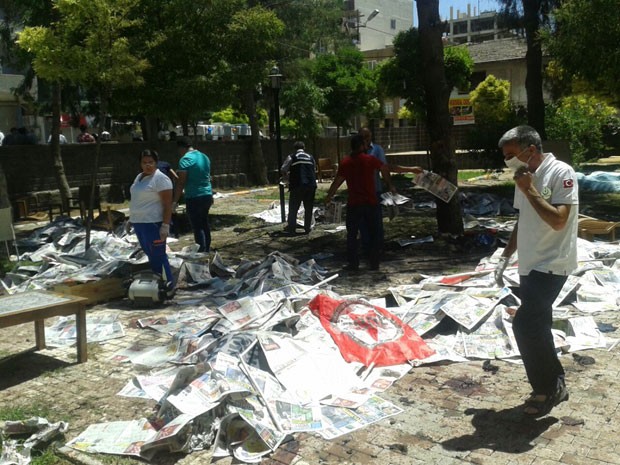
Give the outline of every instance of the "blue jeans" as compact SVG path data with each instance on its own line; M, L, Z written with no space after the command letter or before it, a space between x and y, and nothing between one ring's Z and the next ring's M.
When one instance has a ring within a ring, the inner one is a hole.
M159 230L162 223L132 223L141 247L147 256L153 272L162 276L165 282L171 285L173 282L173 278L167 255L165 249L165 242L162 244L155 243L154 241L159 241L160 237Z
M213 195L206 195L187 199L186 200L187 212L193 231L195 241L199 246L198 252L210 252L211 236L208 214L210 209L213 204Z
M522 357L527 376L534 393L539 394L551 395L555 393L559 379L564 377L564 370L558 358L554 344L552 332L552 305L568 277L560 275L531 271L529 275L520 277L520 285L519 296L521 300L521 305L515 315L513 322L513 330L518 347Z

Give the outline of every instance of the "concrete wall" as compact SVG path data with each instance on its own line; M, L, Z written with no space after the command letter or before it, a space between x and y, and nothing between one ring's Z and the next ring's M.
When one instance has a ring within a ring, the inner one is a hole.
M0 163L6 175L9 195L13 199L39 192L39 203L56 203L56 181L54 176L51 152L49 145L0 146ZM121 202L127 199L127 189L140 170L139 155L144 148L153 148L158 151L161 160L168 161L174 167L178 166L179 158L175 142L134 142L103 144L97 179L98 185L105 186L102 190L104 199L113 202ZM196 142L195 147L210 156L214 189L224 189L252 185L253 179L249 157L251 145L249 140L236 141L214 141ZM390 162L402 165L420 165L429 169L429 158L424 152L428 149L428 136L422 126L397 128L382 128L375 131L375 141L384 147ZM89 185L95 154L95 145L70 144L62 146L63 161L70 187L76 191L79 186ZM336 138L322 138L306 142L306 150L317 158L330 158L334 164L338 162ZM456 162L459 169L495 168L502 165L500 156L497 160L490 160L485 156L473 153L458 153ZM270 183L276 183L278 179L278 167L276 140L261 140ZM557 145L545 142L545 151L554 151L561 159L571 162L566 143ZM462 148L468 127L454 127L453 132L457 148ZM340 137L340 158L344 157L349 151L349 137ZM293 140L282 140L282 158L293 151Z

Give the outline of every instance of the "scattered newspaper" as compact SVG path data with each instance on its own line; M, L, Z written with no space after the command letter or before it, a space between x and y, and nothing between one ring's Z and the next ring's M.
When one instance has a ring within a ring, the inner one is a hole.
M112 339L124 337L125 333L122 325L117 315L110 314L110 315L86 315L87 340L89 343L100 342ZM53 325L45 328L46 344L51 347L56 347L69 346L75 344L77 340L77 331L76 327L75 316L62 317L62 315Z
M213 457L233 455L238 462L257 463L281 445L287 435L313 431L330 440L403 411L379 396L413 367L435 362L501 358L519 364L518 351L512 330L512 319L520 303L507 287L499 289L492 280L493 258L489 256L475 271L444 276L420 276L420 282L389 288L397 306L385 309L385 301L372 301L418 332L435 354L424 359L394 366L364 366L359 362L346 363L332 339L308 308L308 302L318 294L343 298L326 289L314 289L306 284L316 282L322 272L313 260L302 265L281 255L272 255L261 262L245 262L235 269L219 260L209 266L210 282L178 300L181 312L141 319L139 326L159 331L161 340L170 335L159 348L137 343L117 354L117 359L154 367L167 364L167 369L135 376L118 394L150 399L161 405L157 422L136 421L94 425L75 439L73 447L92 452L137 455L148 459L159 450L189 452L213 444ZM554 342L558 350L569 351L608 347L616 342L604 337L590 313L617 308L620 266L613 265L615 259L598 260L599 249L586 246L580 249L580 269L570 276L555 304ZM458 324L457 332L449 334L435 331L447 315ZM507 273L514 273L514 284L519 285L515 258ZM273 330L275 326L291 329L290 333Z
M321 409L324 420L328 426L319 432L324 438L330 440L362 428L378 421L403 412L403 409L377 396L373 396L367 402L355 409L352 409L340 407L324 406Z
M430 171L425 170L415 175L413 180L416 185L424 189L440 199L447 203L451 200L453 196L458 189L457 187L446 179L439 175Z
M67 443L67 446L83 452L122 455L140 456L141 448L143 444L153 439L157 436L157 432L148 420L144 419L129 421L120 421L95 424L91 425L77 437Z

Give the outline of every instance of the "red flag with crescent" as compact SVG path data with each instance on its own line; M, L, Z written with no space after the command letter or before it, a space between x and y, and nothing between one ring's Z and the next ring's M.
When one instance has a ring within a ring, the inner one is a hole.
M362 300L335 300L325 295L319 294L309 303L309 307L315 316L319 318L322 325L329 333L337 345L344 359L348 362L360 362L367 366L373 364L377 366L385 366L403 364L410 360L420 360L426 358L435 353L413 329L387 310Z

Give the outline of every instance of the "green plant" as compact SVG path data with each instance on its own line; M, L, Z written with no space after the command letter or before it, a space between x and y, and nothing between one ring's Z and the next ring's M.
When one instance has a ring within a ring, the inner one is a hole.
M474 178L476 178L483 175L486 172L483 170L459 170L457 175L459 181L465 181Z
M566 97L553 104L548 106L546 111L547 125L547 133L550 139L563 139L568 140L574 163L578 165L583 162L597 158L601 156L601 152L605 147L603 137L605 127L617 126L620 120L617 114L617 110L598 97L581 94Z
M470 94L476 125L469 133L467 142L470 148L480 150L482 156L488 160L486 168L493 168L497 167L502 158L498 156L497 142L503 133L520 122L519 117L510 98L510 81L499 79L490 74L486 79L477 86Z
M33 404L26 407L20 406L4 407L0 407L0 421L19 421L34 417L39 417L48 418L54 415L52 410L47 405Z

